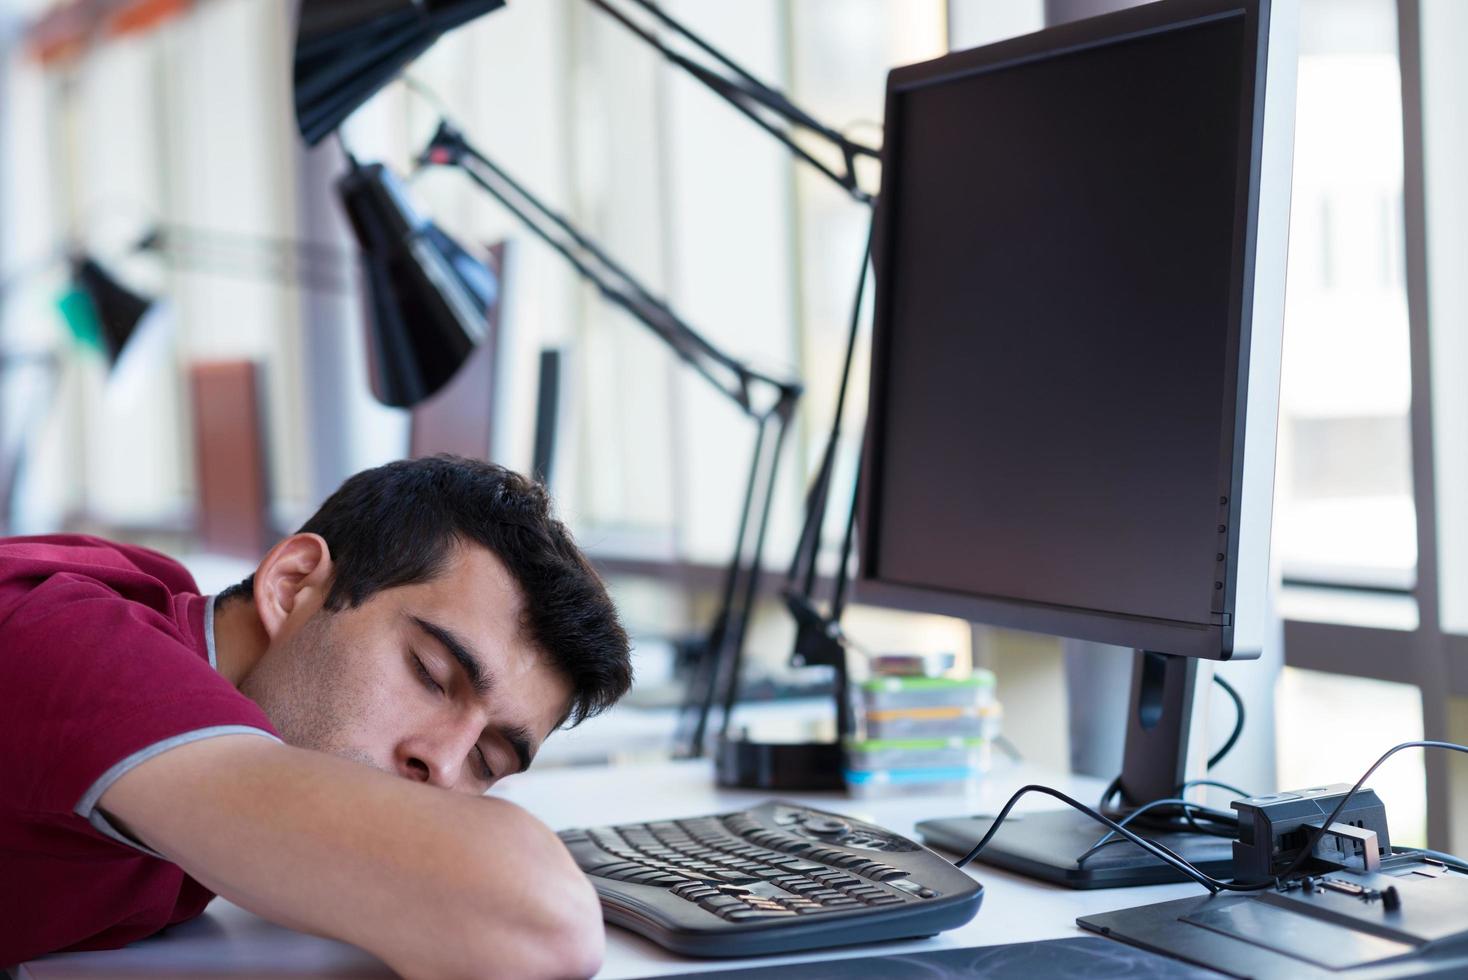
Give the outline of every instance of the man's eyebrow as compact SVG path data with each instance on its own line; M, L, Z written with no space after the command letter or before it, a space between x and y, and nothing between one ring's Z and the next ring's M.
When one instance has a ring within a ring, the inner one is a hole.
M475 694L480 697L486 697L494 687L494 679L492 674L482 661L462 639L451 630L413 615L410 619L418 628L438 641L454 659L465 673Z
M523 772L528 769L533 759L531 747L532 738L529 730L521 726L510 726L497 729L498 733L508 742L516 754L519 764L519 772Z

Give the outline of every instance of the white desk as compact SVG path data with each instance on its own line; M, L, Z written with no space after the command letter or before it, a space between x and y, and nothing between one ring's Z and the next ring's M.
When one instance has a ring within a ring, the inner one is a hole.
M377 960L350 946L282 929L220 899L200 919L119 951L47 956L19 968L22 980L64 980L119 975L248 977L277 976L382 977L390 974ZM603 978L623 978L947 948L1005 944L1084 935L1074 921L1080 915L1200 894L1198 887L1186 884L1081 892L1040 884L977 864L970 869L987 886L982 909L965 927L925 940L744 960L692 960L673 955L629 932L609 926ZM635 766L545 770L507 779L497 793L527 808L555 828L689 816L735 809L766 799L769 794L716 789L707 762L685 762ZM1102 783L1018 767L996 771L975 795L859 801L834 794L815 794L791 798L868 820L915 838L914 823L930 817L995 811L1013 790L1028 782L1043 782L1087 799L1100 795ZM1054 808L1054 801L1039 795L1022 803L1019 809Z

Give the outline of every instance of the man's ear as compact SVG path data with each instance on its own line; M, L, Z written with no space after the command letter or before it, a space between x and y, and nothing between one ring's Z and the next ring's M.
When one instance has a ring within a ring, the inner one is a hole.
M333 563L327 543L321 536L310 533L296 533L277 543L260 563L255 574L254 587L254 601L260 622L269 638L274 640L292 613L303 605L323 606L333 572Z

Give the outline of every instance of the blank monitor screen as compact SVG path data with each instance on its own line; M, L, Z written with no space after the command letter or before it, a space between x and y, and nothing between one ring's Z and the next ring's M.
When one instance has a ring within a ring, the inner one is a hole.
M879 319L874 361L873 467L863 577L917 588L1195 624L1216 623L1231 475L1249 164L1253 62L1242 13L1157 32L889 86L888 156L883 188L886 228L879 240Z

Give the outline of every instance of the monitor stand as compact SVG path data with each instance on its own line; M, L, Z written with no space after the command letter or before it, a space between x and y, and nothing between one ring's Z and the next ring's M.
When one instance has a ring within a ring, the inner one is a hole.
M1076 889L1123 887L1188 880L1179 872L1129 842L1110 845L1078 864L1076 859L1098 841L1107 828L1076 810L1013 812L977 861ZM1139 650L1135 655L1120 787L1123 801L1121 814L1146 802L1174 796L1186 777L1189 735L1198 667L1197 659ZM1163 844L1213 877L1232 878L1232 841L1204 834L1137 828L1148 838ZM977 843L992 825L991 815L929 820L917 825L925 843L962 854ZM1117 810L1106 814L1117 820Z

